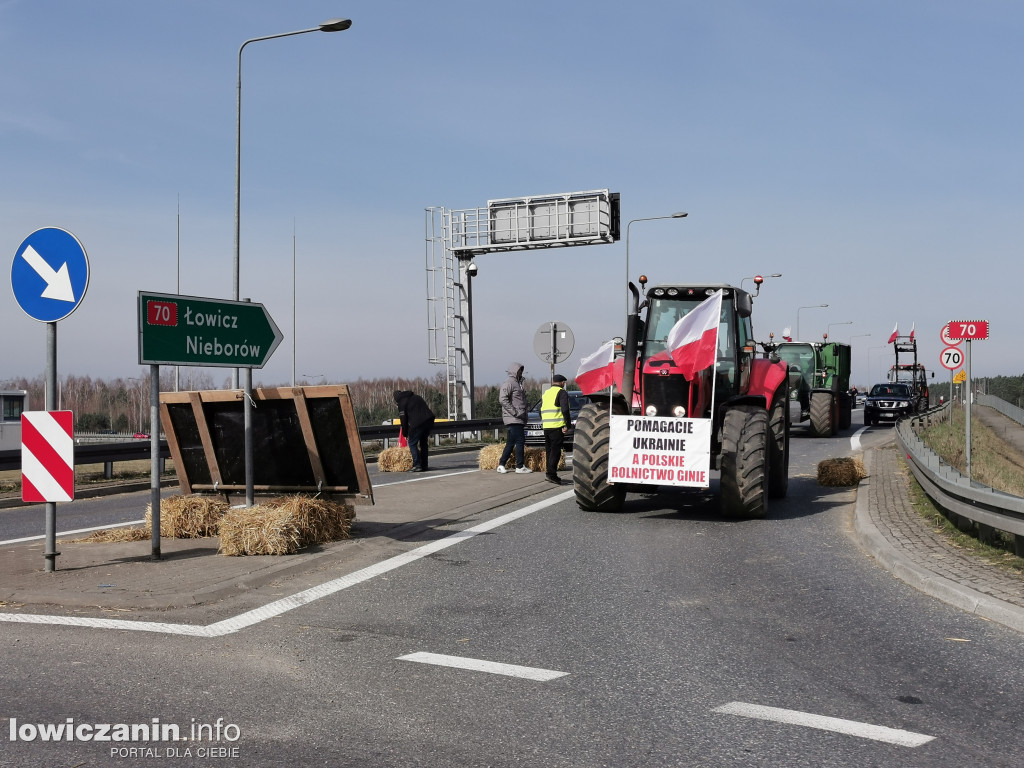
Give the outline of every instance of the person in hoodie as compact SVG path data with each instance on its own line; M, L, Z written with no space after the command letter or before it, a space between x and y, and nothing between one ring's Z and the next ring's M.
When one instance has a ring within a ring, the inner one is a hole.
M514 449L516 464L515 472L520 474L533 472L524 464L525 442L525 428L528 418L528 409L525 391L522 384L524 365L514 361L507 369L508 377L499 389L498 397L502 412L502 418L507 430L507 439L497 467L497 473L506 473L506 464Z
M403 433L407 439L413 465L411 472L424 472L428 470L428 452L429 436L435 420L435 415L422 397L410 391L397 390L392 394L399 410L399 416Z

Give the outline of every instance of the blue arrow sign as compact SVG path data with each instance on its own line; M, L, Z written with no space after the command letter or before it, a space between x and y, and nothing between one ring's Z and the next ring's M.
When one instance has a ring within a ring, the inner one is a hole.
M42 322L55 322L68 316L77 308L85 294L89 283L89 263L84 247L73 234L58 228L44 228L30 234L17 250L11 270L12 289L19 306L31 317Z

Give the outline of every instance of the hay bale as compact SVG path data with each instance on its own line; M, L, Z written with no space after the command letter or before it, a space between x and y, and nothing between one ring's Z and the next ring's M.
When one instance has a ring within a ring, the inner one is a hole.
M121 543L143 541L151 538L151 527L147 526L136 526L125 528L116 528L94 531L81 538L61 541L71 543Z
M478 458L478 465L480 470L485 471L494 471L500 458L504 445L493 444L483 447L480 451Z
M220 522L229 505L219 497L191 495L191 496L178 495L161 500L160 509L160 536L171 538L195 538L208 537L217 535ZM146 511L146 527L152 529L152 507L150 503Z
M408 447L398 447L396 446L382 450L378 457L378 466L381 472L391 472L408 471L412 469L413 463L410 451Z
M505 445L488 445L481 449L478 459L479 469L483 471L495 471ZM524 453L524 465L537 472L544 472L546 468L546 456L544 448L534 447L526 447ZM506 462L506 468L512 471L515 467L514 451ZM565 469L564 450L559 460L558 469Z
M231 509L222 519L220 527L220 553L228 556L293 554L305 546L349 538L352 523L355 517L353 508L349 505L317 498L294 496L277 498L252 507Z
M867 475L861 458L845 458L829 459L819 462L817 469L817 477L819 485L830 487L846 487L855 486Z

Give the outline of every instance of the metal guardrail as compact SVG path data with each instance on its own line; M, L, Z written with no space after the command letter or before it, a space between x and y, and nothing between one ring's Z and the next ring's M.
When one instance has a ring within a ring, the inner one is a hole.
M948 464L923 443L915 431L914 426L923 426L935 417L942 418L951 404L947 403L938 408L899 422L896 426L897 440L915 477L929 497L946 512L952 522L957 523L960 517L979 525L979 538L988 538L991 533L987 528L1014 534L1014 551L1019 556L1024 556L1024 498L1011 495L970 480Z
M997 397L985 394L977 395L977 401L979 404L991 407L1019 424L1024 425L1024 409L1023 409Z
M75 444L75 465L84 465L150 459L150 441L140 439L123 442ZM454 422L436 422L431 434L438 435L461 434L501 429L504 425L501 419L479 419ZM396 425L359 427L360 440L364 441L389 440L397 440L401 428ZM21 469L21 449L0 451L0 471ZM160 440L160 457L166 459L171 457L166 440Z

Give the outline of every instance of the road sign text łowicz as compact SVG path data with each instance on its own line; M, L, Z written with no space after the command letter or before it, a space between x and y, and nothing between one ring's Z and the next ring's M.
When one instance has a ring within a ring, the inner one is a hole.
M262 304L167 294L139 292L139 365L163 364L245 368L262 368L283 339L283 335Z

